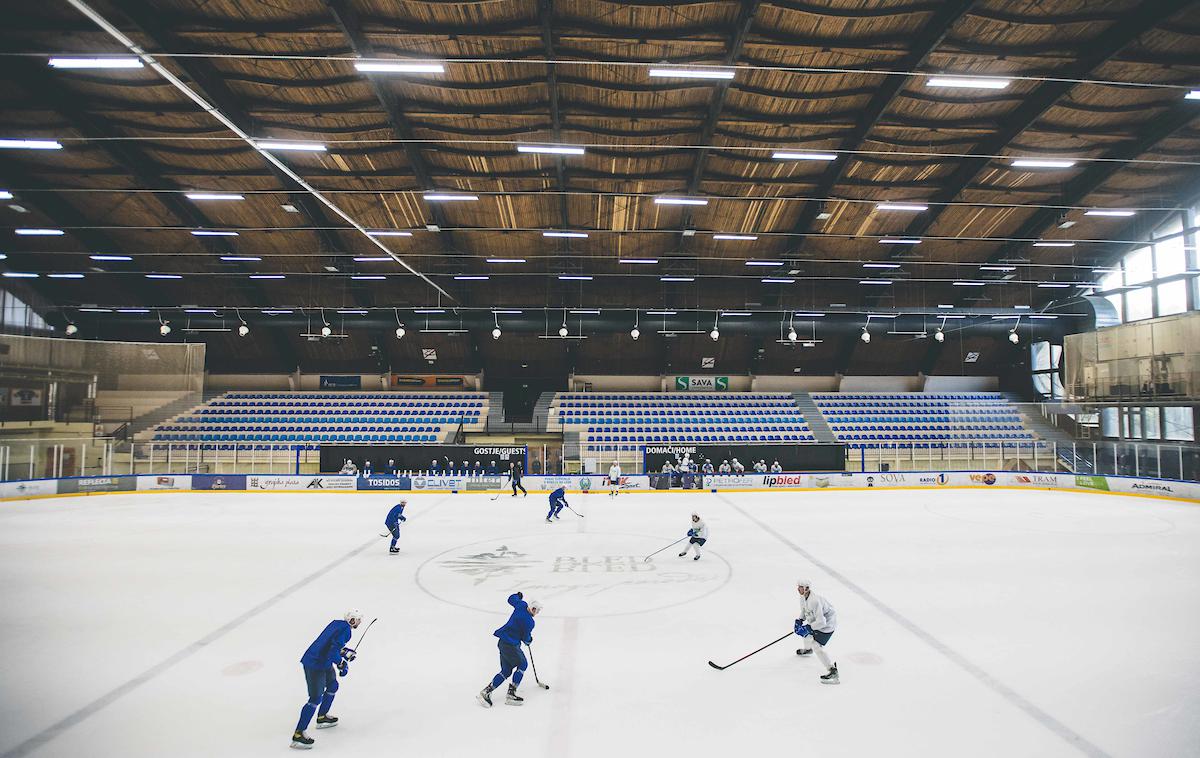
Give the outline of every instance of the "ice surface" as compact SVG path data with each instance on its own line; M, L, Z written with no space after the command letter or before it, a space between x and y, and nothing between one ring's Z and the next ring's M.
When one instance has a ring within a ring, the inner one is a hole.
M378 618L336 700L337 729L313 731L316 756L488 756L492 758L655 756L1124 756L1200 756L1200 653L1194 639L1200 616L1200 507L1141 498L1066 493L956 490L744 494L672 493L574 496L559 522L545 524L546 499L412 493L399 555L388 555L381 519L396 497L385 494L137 494L0 504L0 752L0 756L283 756L305 694L299 655L327 622L355 606ZM524 684L525 707L479 708L473 697L498 667L493 630L506 619L505 595L518 587L546 604L533 636L537 670L551 691ZM828 649L841 668L841 686L821 685L819 661L797 657L793 637L721 673L705 665L731 661L789 631L798 606L793 581L804 576L835 605L841 623ZM644 563L645 554L683 536L694 508L708 521L712 535L702 561L677 558L681 544Z

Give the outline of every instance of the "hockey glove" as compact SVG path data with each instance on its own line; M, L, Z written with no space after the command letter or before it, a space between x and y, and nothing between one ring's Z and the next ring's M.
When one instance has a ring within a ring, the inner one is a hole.
M795 634L796 634L802 637L808 637L811 632L810 628L800 620L796 620L794 628Z
M407 520L405 516L401 515L399 517L399 521L403 522Z
M689 529L687 533L688 538L689 537L694 537L695 535L695 530L691 529Z
M338 667L338 672L340 677L345 677L348 675L349 667L349 661L343 660Z
M356 651L348 647L343 647L340 652L341 658L347 662L355 661L356 657Z

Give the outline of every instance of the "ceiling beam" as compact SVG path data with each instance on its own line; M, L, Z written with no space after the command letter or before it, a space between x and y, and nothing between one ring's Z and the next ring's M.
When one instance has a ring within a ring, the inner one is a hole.
M917 70L923 67L929 57L944 40L953 27L975 4L975 0L958 0L943 3L922 25L906 55L892 64L890 70L900 72ZM851 131L841 140L838 150L861 150L869 135L880 122L909 81L909 76L888 75L862 111ZM825 170L813 194L820 197L831 197L834 189L846 174L853 157L842 155ZM808 233L822 208L821 203L806 203L791 231L795 233Z
M549 95L551 117L552 139L556 144L561 142L561 130L562 122L558 88L557 65L547 65L547 84ZM542 40L547 61L555 61L553 23L553 0L539 0L539 14L542 20ZM562 229L566 230L571 228L566 193L567 188L564 156L554 155L554 159L558 191L564 194L559 194L559 209Z
M973 155L959 159L956 169L941 181L941 188L928 200L939 203L954 201L994 159L989 156L1003 153L1015 139L1039 120L1077 85L1075 80L1084 78L1136 40L1143 34L1166 22L1179 11L1193 4L1190 0L1152 0L1133 7L1084 47L1084 52L1063 67L1054 71L1055 80L1041 83L1004 121L996 132L979 143L970 151ZM934 226L947 206L935 205L911 222L901 236L918 238Z

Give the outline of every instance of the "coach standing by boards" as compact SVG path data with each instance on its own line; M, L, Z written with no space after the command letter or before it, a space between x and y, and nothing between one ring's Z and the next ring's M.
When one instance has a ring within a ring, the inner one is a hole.
M522 485L521 480L523 473L523 466L521 462L517 461L511 461L509 469L509 475L512 488L512 496L516 498L518 488L526 497L528 493Z

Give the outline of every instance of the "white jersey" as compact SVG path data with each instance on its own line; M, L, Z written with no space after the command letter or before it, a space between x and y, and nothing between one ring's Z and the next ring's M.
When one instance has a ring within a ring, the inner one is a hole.
M692 522L689 528L694 532L694 536L698 538L707 540L709 532L706 523L702 520L698 521Z
M802 598L801 620L814 630L825 633L833 633L837 627L837 618L835 608L823 597L810 591L808 598Z
M608 477L610 482L614 483L618 482L621 476L621 470L618 464L614 463L610 468L608 472Z

